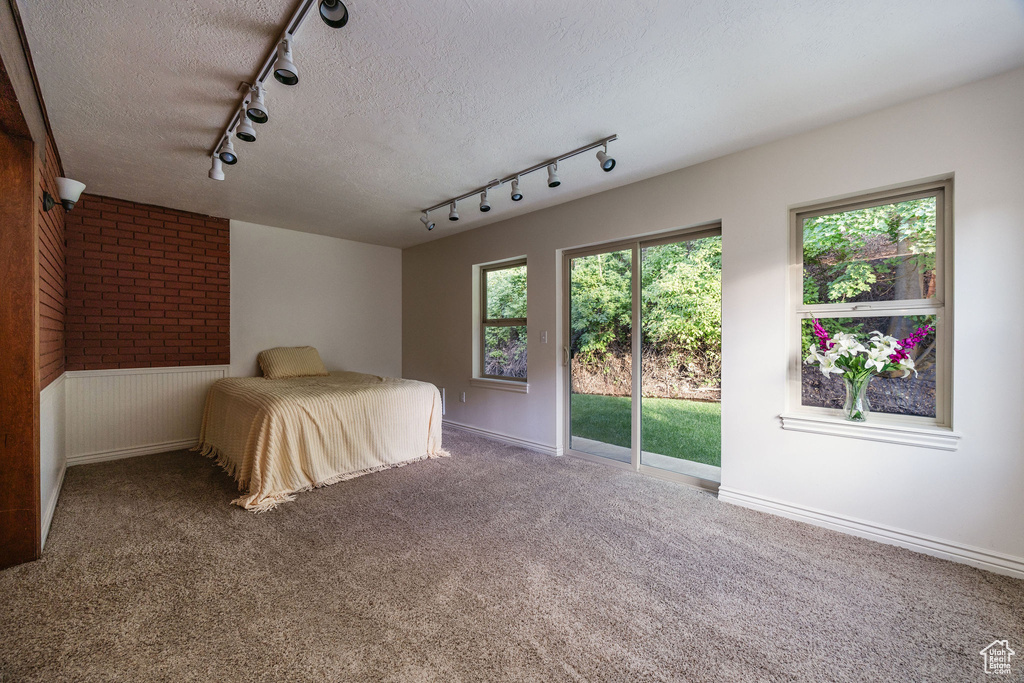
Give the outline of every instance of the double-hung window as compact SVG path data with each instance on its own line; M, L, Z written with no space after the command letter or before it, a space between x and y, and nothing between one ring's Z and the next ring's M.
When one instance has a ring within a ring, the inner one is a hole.
M875 330L903 341L920 329L933 329L910 351L917 373L905 378L894 373L873 378L867 392L874 424L929 428L951 426L951 263L951 218L952 182L946 180L795 210L791 213L794 245L790 298L792 303L792 364L788 414L795 415L839 416L845 396L844 382L836 373L825 377L817 366L803 362L815 340L813 324L817 318L830 336L842 331L866 336Z
M527 265L524 259L480 268L481 305L480 362L479 377L526 382L527 376Z

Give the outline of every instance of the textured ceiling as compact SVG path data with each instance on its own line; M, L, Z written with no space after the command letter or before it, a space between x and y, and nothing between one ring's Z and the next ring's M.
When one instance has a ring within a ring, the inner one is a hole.
M298 32L295 53L301 79L297 87L269 85L270 121L251 145L235 140L240 160L220 183L208 179L209 152L232 113L239 81L251 79L297 3L293 0L182 0L170 3L147 0L19 0L54 133L68 174L86 183L89 192L372 243L404 247L615 187L720 155L1013 68L1024 63L1024 5L1018 0L676 0L378 0L349 0L349 26L333 31L312 14ZM560 164L561 188L548 189L542 172L524 179L525 200L513 205L504 188L492 198L493 211L480 215L472 201L459 207L464 219L453 225L438 211L436 229L428 234L417 220L421 208L614 132L621 138L610 147L618 168L605 175L591 153Z

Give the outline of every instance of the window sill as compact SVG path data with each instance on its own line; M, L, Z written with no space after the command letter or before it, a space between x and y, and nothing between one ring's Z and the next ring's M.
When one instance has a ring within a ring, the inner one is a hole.
M845 437L950 451L957 451L961 434L948 428L940 427L919 427L880 422L872 422L870 416L867 422L859 423L851 422L838 417L810 414L799 414L785 413L780 415L783 429L811 433Z
M470 384L475 387L500 390L521 393L528 393L529 385L527 382L474 377L470 379Z

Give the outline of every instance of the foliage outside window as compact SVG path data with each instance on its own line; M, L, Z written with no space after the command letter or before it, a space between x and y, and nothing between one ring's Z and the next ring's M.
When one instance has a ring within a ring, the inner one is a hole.
M500 379L527 380L527 267L525 261L482 268L481 277L482 328L481 333L481 376Z
M919 327L930 325L937 329L912 351L917 376L875 378L868 390L872 412L923 418L933 423L948 425L949 331L944 269L947 183L939 183L819 207L794 214L800 271L800 291L795 295L800 359L815 342L812 318L818 318L828 333L848 332L864 335L876 330L902 340ZM816 367L801 365L799 376L799 405L817 408L841 408L846 392L839 376L824 377Z
M641 349L643 376L642 387L645 397L682 398L719 401L721 385L721 237L717 235L641 248ZM632 377L632 251L628 249L577 257L572 259L569 344L573 360L572 379L574 392L615 396L631 396Z

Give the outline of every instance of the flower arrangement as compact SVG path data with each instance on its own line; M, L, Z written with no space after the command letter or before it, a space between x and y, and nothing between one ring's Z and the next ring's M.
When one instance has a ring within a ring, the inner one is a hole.
M868 339L862 341L857 335L849 333L837 333L831 337L818 320L814 319L814 333L818 343L811 346L805 362L809 364L817 364L823 375L840 374L846 386L847 395L844 407L847 419L854 421L864 421L870 408L866 394L868 384L875 375L893 372L902 372L902 378L917 373L910 352L936 329L928 324L918 328L907 338L900 340L877 331L871 332Z

